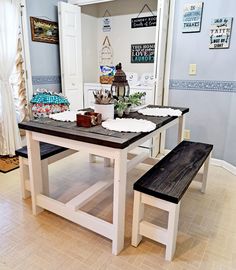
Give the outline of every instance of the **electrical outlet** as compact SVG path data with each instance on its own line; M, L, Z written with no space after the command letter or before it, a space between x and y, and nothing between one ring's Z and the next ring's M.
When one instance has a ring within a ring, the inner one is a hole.
M190 130L184 130L184 139L186 140L190 140Z

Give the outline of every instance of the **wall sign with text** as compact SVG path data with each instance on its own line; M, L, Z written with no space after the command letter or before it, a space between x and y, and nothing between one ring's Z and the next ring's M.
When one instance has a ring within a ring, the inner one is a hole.
M221 18L213 19L211 24L210 33L210 42L209 47L210 49L214 49L229 48L230 44L230 40L231 34L232 24L233 18L231 17L225 17Z
M132 18L131 21L131 28L138 28L149 27L156 26L156 24L157 16L147 16L149 17L144 17Z
M203 8L203 2L197 2L199 3L189 4L185 4L184 7L183 22L182 27L182 31L183 33L200 32L201 28L201 24Z
M148 43L146 44L132 44L131 47L131 63L154 63L155 47L155 43Z
M103 31L104 32L110 32L111 30L111 25L112 21L111 17L105 17L102 19L103 27L102 25Z

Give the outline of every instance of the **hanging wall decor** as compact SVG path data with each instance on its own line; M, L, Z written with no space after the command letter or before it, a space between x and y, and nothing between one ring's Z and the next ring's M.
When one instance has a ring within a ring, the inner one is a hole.
M101 51L100 52L100 62L99 60L100 68L100 83L105 84L111 84L114 78L115 71L115 67L113 65L113 52L108 36L106 36L103 42Z
M138 18L132 18L131 21L131 28L136 28L149 27L156 26L156 22L157 16L155 16L150 8L147 4L145 4L139 13L137 17ZM152 16L143 17L139 17L140 15L143 11L145 7L151 12Z
M155 43L148 43L146 44L132 44L131 47L131 63L154 63L155 45Z
M103 16L102 21L102 26L103 32L111 32L111 28L112 20L110 12L106 9L106 10Z
M189 4L185 4L184 7L183 21L182 30L183 33L187 33L200 32L201 28L201 24L203 8L203 2L197 2L199 3Z
M231 17L223 17L221 18L213 19L211 24L210 33L210 42L209 47L210 49L214 49L229 48L230 44L231 31L232 27L233 18Z
M59 43L58 27L58 23L47 20L42 19L33 17L30 17L31 33L32 37L32 41L43 42L47 43L51 43L55 44Z
M113 52L108 36L106 36L103 42L101 51L100 52L100 65L112 65L113 63Z

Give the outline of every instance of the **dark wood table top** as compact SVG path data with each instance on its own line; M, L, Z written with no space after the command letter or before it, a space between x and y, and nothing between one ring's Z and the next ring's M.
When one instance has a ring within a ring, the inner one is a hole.
M49 135L56 136L73 140L85 142L115 148L123 149L131 144L136 141L150 133L150 132L147 133L119 132L108 130L100 126L96 126L89 128L78 127L75 122L68 122L56 121L52 119L48 118L39 118L25 122L19 123L19 128L26 130L37 132ZM149 120L156 124L156 130L177 118L176 116L159 117L155 116L145 116L135 112L130 114L127 118L132 118ZM188 108L170 107L172 108L181 110L182 114L186 114L189 110ZM157 106L148 106L151 107L159 107Z

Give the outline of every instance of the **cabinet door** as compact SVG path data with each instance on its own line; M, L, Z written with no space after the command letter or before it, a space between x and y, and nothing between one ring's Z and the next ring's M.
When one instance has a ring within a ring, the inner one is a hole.
M59 25L60 47L61 78L62 82L62 93L69 99L70 105L71 110L74 110L83 108L83 86L82 63L82 56L81 33L81 9L80 7L63 2L58 2L59 20Z

